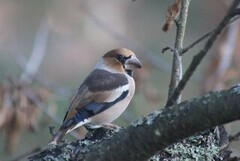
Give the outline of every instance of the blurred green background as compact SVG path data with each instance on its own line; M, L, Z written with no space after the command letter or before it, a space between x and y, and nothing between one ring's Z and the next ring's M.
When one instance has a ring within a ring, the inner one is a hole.
M175 1L165 0L138 0L134 1L128 0L106 0L102 1L90 0L70 0L66 1L62 0L8 0L0 0L0 82L7 82L6 77L11 76L18 80L21 76L24 70L19 64L25 65L31 54L40 47L45 54L37 75L39 79L44 80L44 84L51 92L48 101L48 110L52 112L58 119L63 119L64 115L72 96L76 91L80 84L92 69L98 59L106 52L115 48L124 47L133 50L143 63L145 68L136 73L137 85L137 90L134 98L126 112L120 118L115 121L116 124L126 126L130 123L138 118L145 116L152 111L164 105L167 96L170 76L172 57L172 53L161 54L162 48L174 45L175 35L175 25L168 33L164 33L161 29L165 21L167 7ZM215 0L203 0L199 1L191 1L184 44L186 46L212 29L213 29L223 16L228 6L225 1ZM34 134L23 130L21 134L19 143L15 151L11 154L4 152L4 146L5 142L4 135L0 133L0 160L7 160L25 153L36 147L45 147L50 139L49 126L55 126L56 130L60 126L53 122L44 113L38 116L38 128ZM216 52L216 45L210 51L188 84L183 93L183 100L198 96L200 95L201 87L201 82L204 78L204 74L213 54ZM185 70L194 56L201 47L203 43L201 43L187 53L183 58L183 64ZM232 125L228 125L227 129L231 133L238 132L239 126L237 122ZM46 37L41 41L37 41L44 30ZM238 145L234 143L233 148L237 149ZM34 87L38 87L39 83L34 83Z

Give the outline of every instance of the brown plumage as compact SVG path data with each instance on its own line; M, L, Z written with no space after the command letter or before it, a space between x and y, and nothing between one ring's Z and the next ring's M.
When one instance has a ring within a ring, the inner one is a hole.
M62 138L65 134L85 124L92 126L101 125L111 122L121 115L121 113L125 110L132 98L134 94L135 90L135 83L132 77L128 73L132 73L133 70L142 67L142 65L133 52L127 49L122 48L112 50L103 55L103 56L98 62L94 69L87 77L79 88L77 94L73 99L65 116L62 125L56 134L53 138L51 142L53 144L57 144Z

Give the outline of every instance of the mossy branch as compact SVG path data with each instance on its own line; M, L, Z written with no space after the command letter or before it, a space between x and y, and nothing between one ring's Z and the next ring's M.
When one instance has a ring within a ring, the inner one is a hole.
M172 144L197 133L222 124L223 124L240 119L240 84L229 89L218 92L212 92L200 97L160 110L158 110L150 114L146 117L132 124L126 129L120 131L115 134L109 139L101 141L94 141L98 144L90 144L86 151L86 144L84 147L76 148L67 151L69 159L89 161L93 160L98 161L115 160L113 161L132 160L137 160L142 161L148 159L159 151L162 150ZM32 157L31 160L45 160L42 158L47 158L45 154L54 156L56 159L59 155L63 155L58 151L62 151L62 148L67 148L64 146L62 147L57 147L52 149L47 153L46 151ZM84 142L80 142L72 143L71 146L75 145L83 144Z

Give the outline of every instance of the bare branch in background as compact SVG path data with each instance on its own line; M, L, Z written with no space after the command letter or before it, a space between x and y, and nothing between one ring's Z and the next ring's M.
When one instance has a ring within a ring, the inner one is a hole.
M41 86L46 88L58 95L67 97L71 95L71 90L63 87L60 87L46 79L40 74L39 75L39 70L37 76L36 74L34 80ZM17 55L15 52L11 52L8 54L12 56L12 57L20 68L23 70L25 70L25 64L27 64L27 59L25 55L18 51Z
M210 35L211 35L213 31L211 31L209 32L203 36L198 39L188 46L182 49L180 53L181 57L184 53L188 52L188 50L192 48L199 43L205 39Z
M226 32L226 36L220 38L221 42L218 48L217 52L214 56L213 60L209 62L209 66L207 70L207 74L204 77L203 83L202 86L202 93L206 93L207 91L214 90L220 90L224 88L224 83L222 82L228 78L224 78L227 74L230 68L234 63L232 62L234 58L234 51L238 42L237 40L238 38L239 27L239 23L236 22L229 25Z
M46 19L44 19L41 23L37 32L33 49L31 56L28 62L26 64L26 58L23 54L19 53L14 55L13 57L20 67L24 69L24 71L18 83L22 84L27 84L32 83L33 79L37 80L38 83L50 89L54 88L50 88L46 82L39 78L37 78L37 74L42 61L46 52L45 51L46 49L49 32L48 24L47 23ZM30 90L23 90L24 93L27 97L30 100L40 109L54 122L59 125L63 124L62 123L61 119L58 118L47 109L46 105L43 104L38 98L34 92ZM78 138L77 132L73 132L70 134L76 138ZM67 96L70 96L69 91L64 90L65 95L68 94ZM24 65L27 64L26 66Z
M240 2L239 0L235 0L232 4L228 11L226 15L220 23L216 28L207 41L203 48L198 54L194 56L192 61L191 63L184 74L183 77L176 88L175 88L173 93L169 99L168 97L168 100L166 104L166 106L170 106L173 105L178 98L185 86L196 69L204 57L207 53L209 49L210 49L220 33L221 33L224 28L228 25L230 20L238 14L240 14L239 10L237 9L236 9L238 5Z
M44 19L41 23L38 29L35 39L33 50L29 60L22 75L20 79L20 81L25 83L28 84L32 83L33 80L37 74L39 68L45 55L46 51L48 37L49 29L46 19Z
M19 51L18 47L15 45L11 47L11 51L9 51L9 56L10 54L20 68L24 71L22 75L21 74L20 82L23 83L30 84L34 79L40 86L45 87L50 90L59 95L67 97L68 96L72 93L69 89L61 87L58 86L46 79L41 75L39 73L39 69L46 53L47 41L48 41L49 33L49 29L46 17L40 24L35 37L35 41L34 43L33 50L29 59L29 61L27 58L23 53Z
M32 83L33 79L37 80L38 83L43 86L48 88L49 89L57 90L58 92L57 91L58 95L60 90L62 94L63 92L65 96L69 96L70 95L70 91L62 88L51 88L54 86L50 86L50 84L45 81L37 76L38 71L45 54L49 32L48 24L47 23L46 19L44 19L41 23L37 32L33 49L31 56L28 62L26 58L23 54L19 53L13 55L13 57L18 64L24 71L19 82L18 83L22 84L27 84ZM23 89L23 92L29 100L30 100L44 113L54 122L59 125L63 124L62 123L61 119L57 117L49 111L45 104L44 105L42 101L40 101L35 92L29 89ZM76 132L72 132L71 135L76 138L78 138L78 134ZM26 66L24 65L27 64Z

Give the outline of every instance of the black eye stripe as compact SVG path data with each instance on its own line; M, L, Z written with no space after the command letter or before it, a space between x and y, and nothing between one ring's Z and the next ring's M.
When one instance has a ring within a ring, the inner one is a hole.
M124 64L126 60L131 58L131 55L127 57L124 56L120 54L117 54L116 59L123 64Z
M124 60L130 59L132 55L131 55L127 57L123 57L126 59Z
M124 56L119 54L116 56L117 60L122 61L120 60L124 59Z
M123 64L126 62L124 61L126 61L124 56L119 54L116 56L116 59Z

